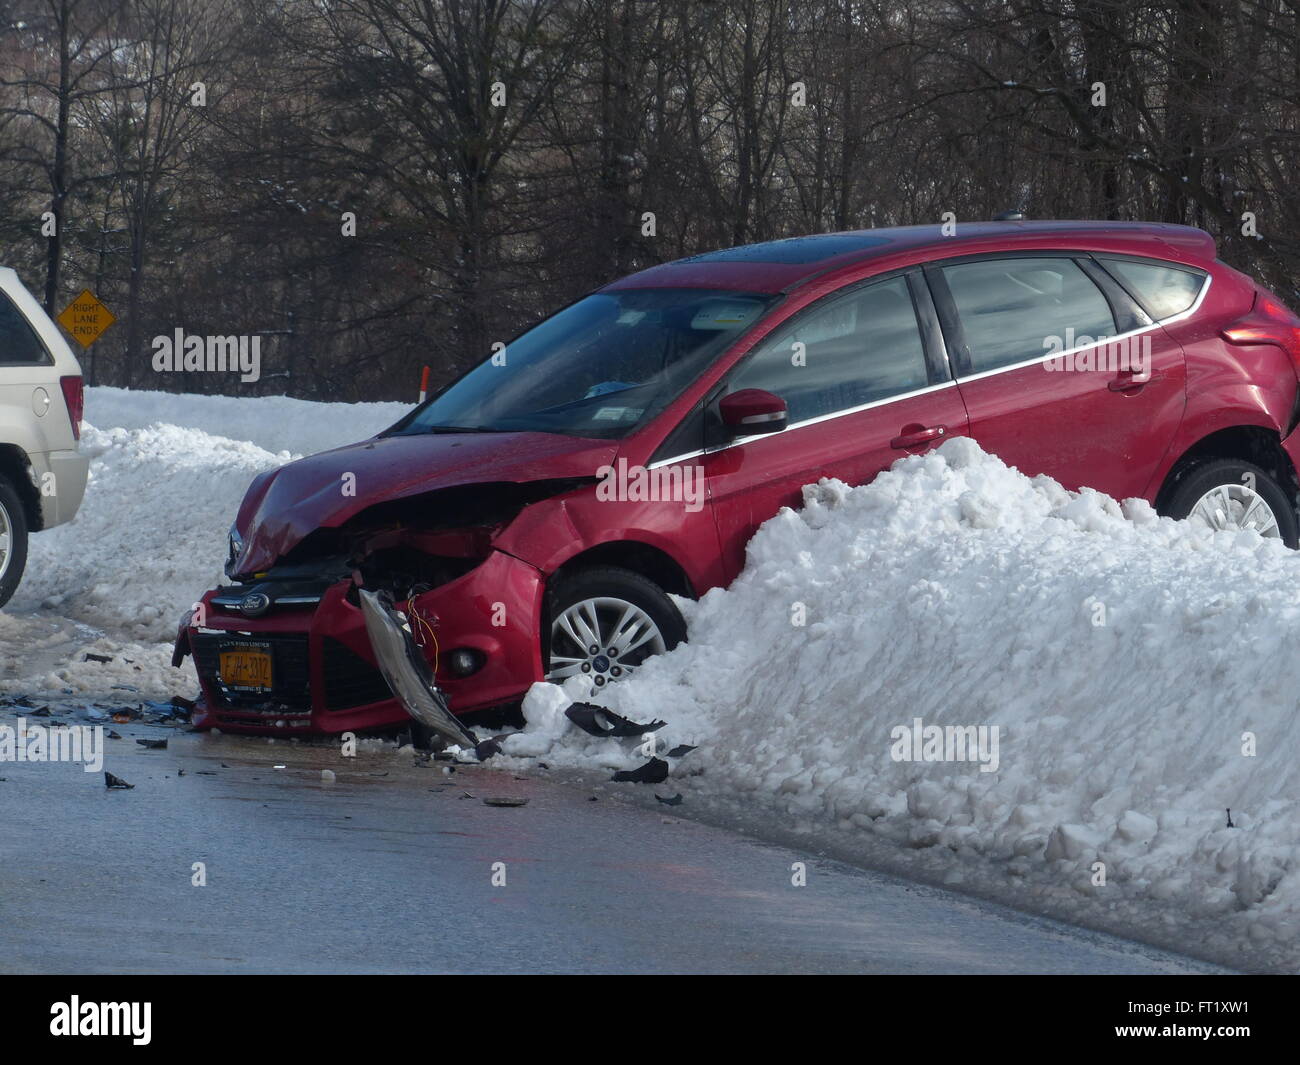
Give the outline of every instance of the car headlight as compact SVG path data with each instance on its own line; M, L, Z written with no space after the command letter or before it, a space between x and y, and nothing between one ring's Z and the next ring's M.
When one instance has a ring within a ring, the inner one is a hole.
M244 545L243 538L233 523L229 531L228 546L228 557L226 561L225 570L227 576L233 576L233 569L243 550Z

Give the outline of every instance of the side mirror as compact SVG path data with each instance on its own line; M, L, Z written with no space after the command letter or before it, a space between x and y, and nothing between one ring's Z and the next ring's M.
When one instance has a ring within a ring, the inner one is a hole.
M765 390L750 388L730 393L721 399L718 410L723 424L729 431L738 436L779 432L786 427L788 420L787 404L781 397Z

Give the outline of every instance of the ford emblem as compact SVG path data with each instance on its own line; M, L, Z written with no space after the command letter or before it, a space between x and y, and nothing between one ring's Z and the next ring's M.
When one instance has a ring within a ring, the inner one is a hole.
M240 601L239 608L241 613L247 617L258 617L267 611L271 604L271 599L267 594L254 592L247 595Z

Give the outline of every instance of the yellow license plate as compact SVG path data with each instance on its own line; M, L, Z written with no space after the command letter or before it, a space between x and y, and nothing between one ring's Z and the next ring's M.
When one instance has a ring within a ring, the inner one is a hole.
M249 650L233 650L221 652L219 660L219 673L221 681L227 686L233 689L259 691L270 691L273 687L273 672L272 657L269 652Z

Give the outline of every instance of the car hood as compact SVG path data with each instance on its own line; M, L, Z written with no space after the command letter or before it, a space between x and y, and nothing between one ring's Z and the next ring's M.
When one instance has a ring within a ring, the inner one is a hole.
M524 483L571 478L595 478L600 467L612 462L618 442L532 432L476 434L428 434L377 438L303 458L258 476L249 487L235 523L243 539L243 549L230 571L241 576L265 571L316 529L338 527L373 505L442 489L484 483Z

